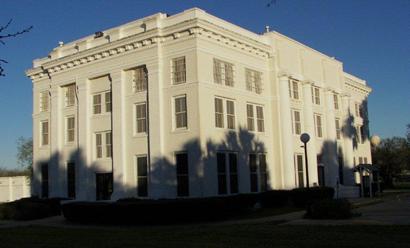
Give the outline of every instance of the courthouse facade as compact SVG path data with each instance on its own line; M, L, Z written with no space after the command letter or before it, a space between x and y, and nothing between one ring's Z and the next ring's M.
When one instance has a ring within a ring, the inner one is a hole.
M201 197L265 191L271 189L288 189L306 186L306 171L303 145L300 141L300 134L308 133L311 137L307 147L309 184L330 186L349 191L358 182L352 170L355 164L371 163L370 146L368 135L367 98L371 90L363 80L344 72L342 63L277 32L254 33L213 16L200 9L194 8L171 16L159 13L65 44L61 42L47 57L35 60L27 73L33 82L33 132L34 172L32 194L44 197L67 197L79 200L102 200L129 197L154 198Z

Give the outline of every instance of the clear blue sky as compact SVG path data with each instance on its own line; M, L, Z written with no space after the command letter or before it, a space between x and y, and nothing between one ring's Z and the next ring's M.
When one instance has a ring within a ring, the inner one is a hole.
M51 49L57 46L58 41L68 42L107 28L113 27L158 12L173 14L192 7L199 7L216 16L255 32L262 32L265 25L270 25L272 29L293 38L343 62L345 71L364 79L373 89L369 102L371 133L384 137L403 136L405 132L405 125L410 122L410 0L404 0L314 0L310 1L294 0L277 0L275 5L268 8L266 4L271 0L255 0L251 1L229 0L183 1L146 1L72 0L68 1L10 0L2 0L0 4L0 24L4 24L11 18L15 19L9 30L14 31L33 24L34 28L29 34L9 40L5 46L0 44L0 58L7 59L9 63L5 67L7 76L0 79L0 167L16 167L16 141L19 136L32 137L32 90L31 81L25 77L24 71L30 67L33 59L46 56Z

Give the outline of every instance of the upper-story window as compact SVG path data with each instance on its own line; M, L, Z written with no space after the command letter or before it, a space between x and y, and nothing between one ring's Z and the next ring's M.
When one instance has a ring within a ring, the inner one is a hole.
M262 92L262 81L261 76L262 78L262 73L258 71L252 70L247 68L245 69L246 81L246 87L248 91L253 91L258 94L261 94Z
M214 59L214 82L218 84L224 84L227 86L234 86L233 68L233 64L223 61L216 59Z
M260 106L252 104L247 104L247 127L249 131L255 131L255 111L256 113L256 130L259 132L264 132L264 119L263 106Z
M49 110L49 92L47 91L42 91L40 94L40 105L39 103L40 107L40 112L48 112Z
M224 128L224 121L225 117L224 108L224 101L226 104L226 110L227 128L230 129L235 129L235 105L234 101L230 100L227 100L219 98L215 98L214 102L215 104L215 127L222 128Z
M293 124L292 127L293 134L300 135L302 131L301 130L301 118L300 111L296 110L291 110L292 124Z
M136 104L136 109L135 107L136 113L136 133L145 133L146 131L146 126L147 128L146 121L147 118L146 113L146 104L145 102L143 103Z
M172 61L172 80L173 84L178 84L185 83L186 81L186 64L185 57L181 57L177 58L174 58Z
M337 139L341 139L341 130L340 119L338 118L335 119L336 136Z
M186 97L185 95L183 96L176 97L174 98L175 102L175 126L177 129L186 128L187 128L187 112Z
M76 86L77 85L73 84L64 87L65 95L65 106L68 107L72 106L76 103L75 102Z
M132 81L133 91L136 92L146 91L147 87L147 76L144 67L138 67L132 71Z
M73 116L66 118L66 142L73 142L75 139L75 117Z
M47 119L46 121L42 121L41 124L41 145L44 146L49 144L49 123Z
M107 112L111 112L112 108L112 96L111 92L103 92L105 93L101 93L95 94L93 96L93 114L99 114L103 113L103 111ZM104 103L104 104L101 103L105 102ZM104 110L103 108L104 106Z
M299 93L299 83L297 81L291 80L289 82L289 94L290 98L297 100L301 99L300 98Z
M111 158L112 156L112 135L111 131L107 131L109 132L103 132L97 133L95 134L96 142L96 158L104 158L102 157Z
M335 92L333 95L334 104L334 108L335 110L339 110L339 98L337 94Z
M323 129L322 116L318 114L314 114L315 127L316 135L316 136L320 138L323 137Z
M312 89L312 102L315 104L320 105L320 89L317 87L313 86Z
M356 102L355 103L355 115L356 117L360 117L360 104Z

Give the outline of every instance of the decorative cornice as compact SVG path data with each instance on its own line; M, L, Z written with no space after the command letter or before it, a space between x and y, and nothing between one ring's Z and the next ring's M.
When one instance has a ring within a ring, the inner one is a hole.
M223 44L238 48L249 53L266 58L270 56L269 51L257 47L246 43L237 39L225 36L212 30L201 27L196 23L198 25L181 30L180 30L164 35L159 35L158 32L153 33L151 36L135 41L135 37L142 34L137 34L126 38L108 43L89 49L68 55L64 57L46 62L40 67L30 69L25 73L34 81L41 79L47 76L47 73L51 74L60 72L83 65L110 57L115 56L146 47L189 36L195 37L203 36L214 40ZM128 42L124 42L124 40L129 40Z

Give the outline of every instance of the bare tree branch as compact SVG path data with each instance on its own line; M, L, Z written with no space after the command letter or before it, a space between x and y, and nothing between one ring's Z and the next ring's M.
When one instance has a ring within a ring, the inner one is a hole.
M10 19L5 26L0 26L0 27L0 43L4 45L6 44L4 40L9 38L13 38L28 32L34 27L32 26L30 26L22 30L15 32L6 33L5 30L7 30L12 22L13 19ZM5 60L3 59L0 59L0 76L5 76L4 69L2 66L2 64L4 64L9 63ZM1 33L5 33L3 34L1 34Z

